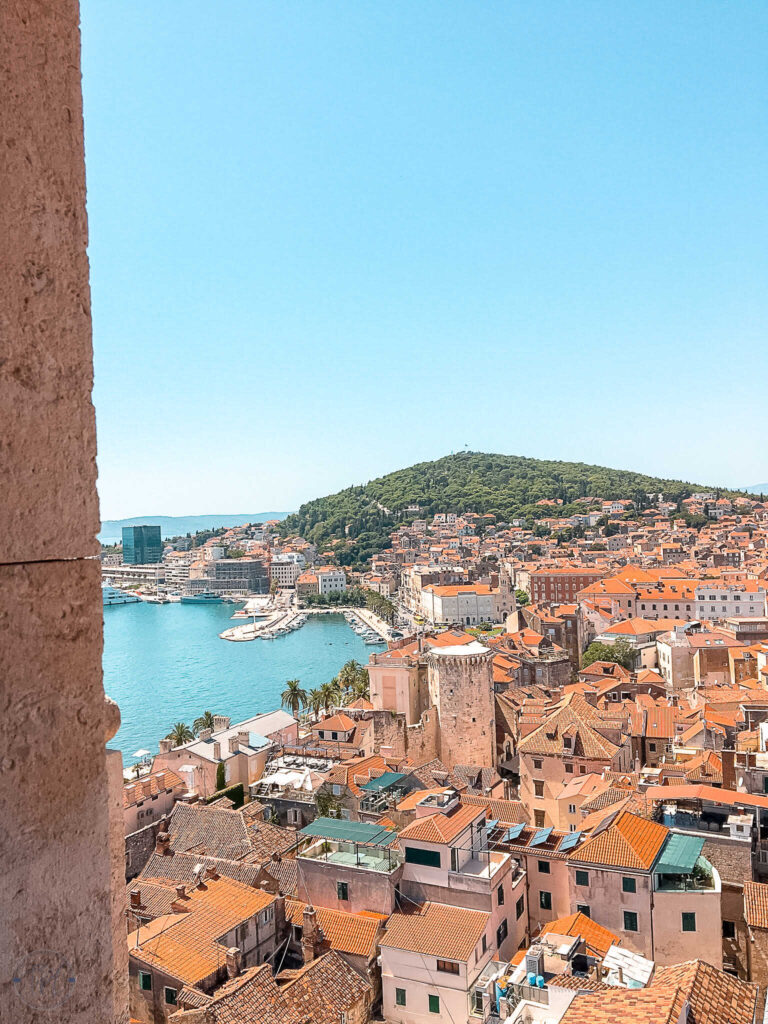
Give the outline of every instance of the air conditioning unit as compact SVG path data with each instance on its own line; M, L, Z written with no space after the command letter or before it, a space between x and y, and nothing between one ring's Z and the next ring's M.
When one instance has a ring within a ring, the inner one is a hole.
M544 974L544 950L537 946L532 946L526 954L525 959L525 967L526 977L532 974L535 978Z

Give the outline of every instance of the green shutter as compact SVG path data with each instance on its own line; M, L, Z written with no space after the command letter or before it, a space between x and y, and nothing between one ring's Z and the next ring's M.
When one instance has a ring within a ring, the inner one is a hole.
M439 996L435 995L429 995L429 1012L431 1013L440 1014L440 1001Z
M440 851L428 850L407 846L405 850L405 862L410 863L439 868L441 865Z

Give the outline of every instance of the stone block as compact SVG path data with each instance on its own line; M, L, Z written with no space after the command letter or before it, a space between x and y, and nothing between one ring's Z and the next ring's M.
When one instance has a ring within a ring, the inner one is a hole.
M0 168L0 420L0 563L83 557L96 553L99 516L96 491L95 422L90 396L92 384L92 350L80 77L80 49L77 0L58 0L54 5L28 2L0 3L0 36L3 40L2 158Z
M112 886L121 883L113 827L112 858L109 851L110 811L117 803L118 769L114 756L110 787L104 736L114 728L114 715L105 704L101 675L102 617L99 562L92 560L0 566L0 861L3 867L2 924L0 928L0 1021L42 1019L40 1001L59 1019L87 1024L120 1019L114 979L126 968L126 948L114 947L116 904Z

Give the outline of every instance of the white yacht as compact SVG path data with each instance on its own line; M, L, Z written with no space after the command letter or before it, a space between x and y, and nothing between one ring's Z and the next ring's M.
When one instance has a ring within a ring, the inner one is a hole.
M116 587L105 581L102 585L103 606L109 605L133 603L137 603L140 599L133 593L126 592Z

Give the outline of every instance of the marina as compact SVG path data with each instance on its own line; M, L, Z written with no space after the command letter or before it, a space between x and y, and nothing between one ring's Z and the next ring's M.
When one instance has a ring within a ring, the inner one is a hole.
M222 643L218 635L230 624L234 605L226 603L156 605L135 600L125 606L104 608L104 689L120 706L122 725L109 746L121 749L128 759L137 749L157 750L157 743L179 719L190 725L204 710L230 715L236 721L279 706L286 680L297 677L306 691L332 679L346 661L353 659L364 665L377 647L365 643L340 613L309 612L303 628L282 634L267 644Z

